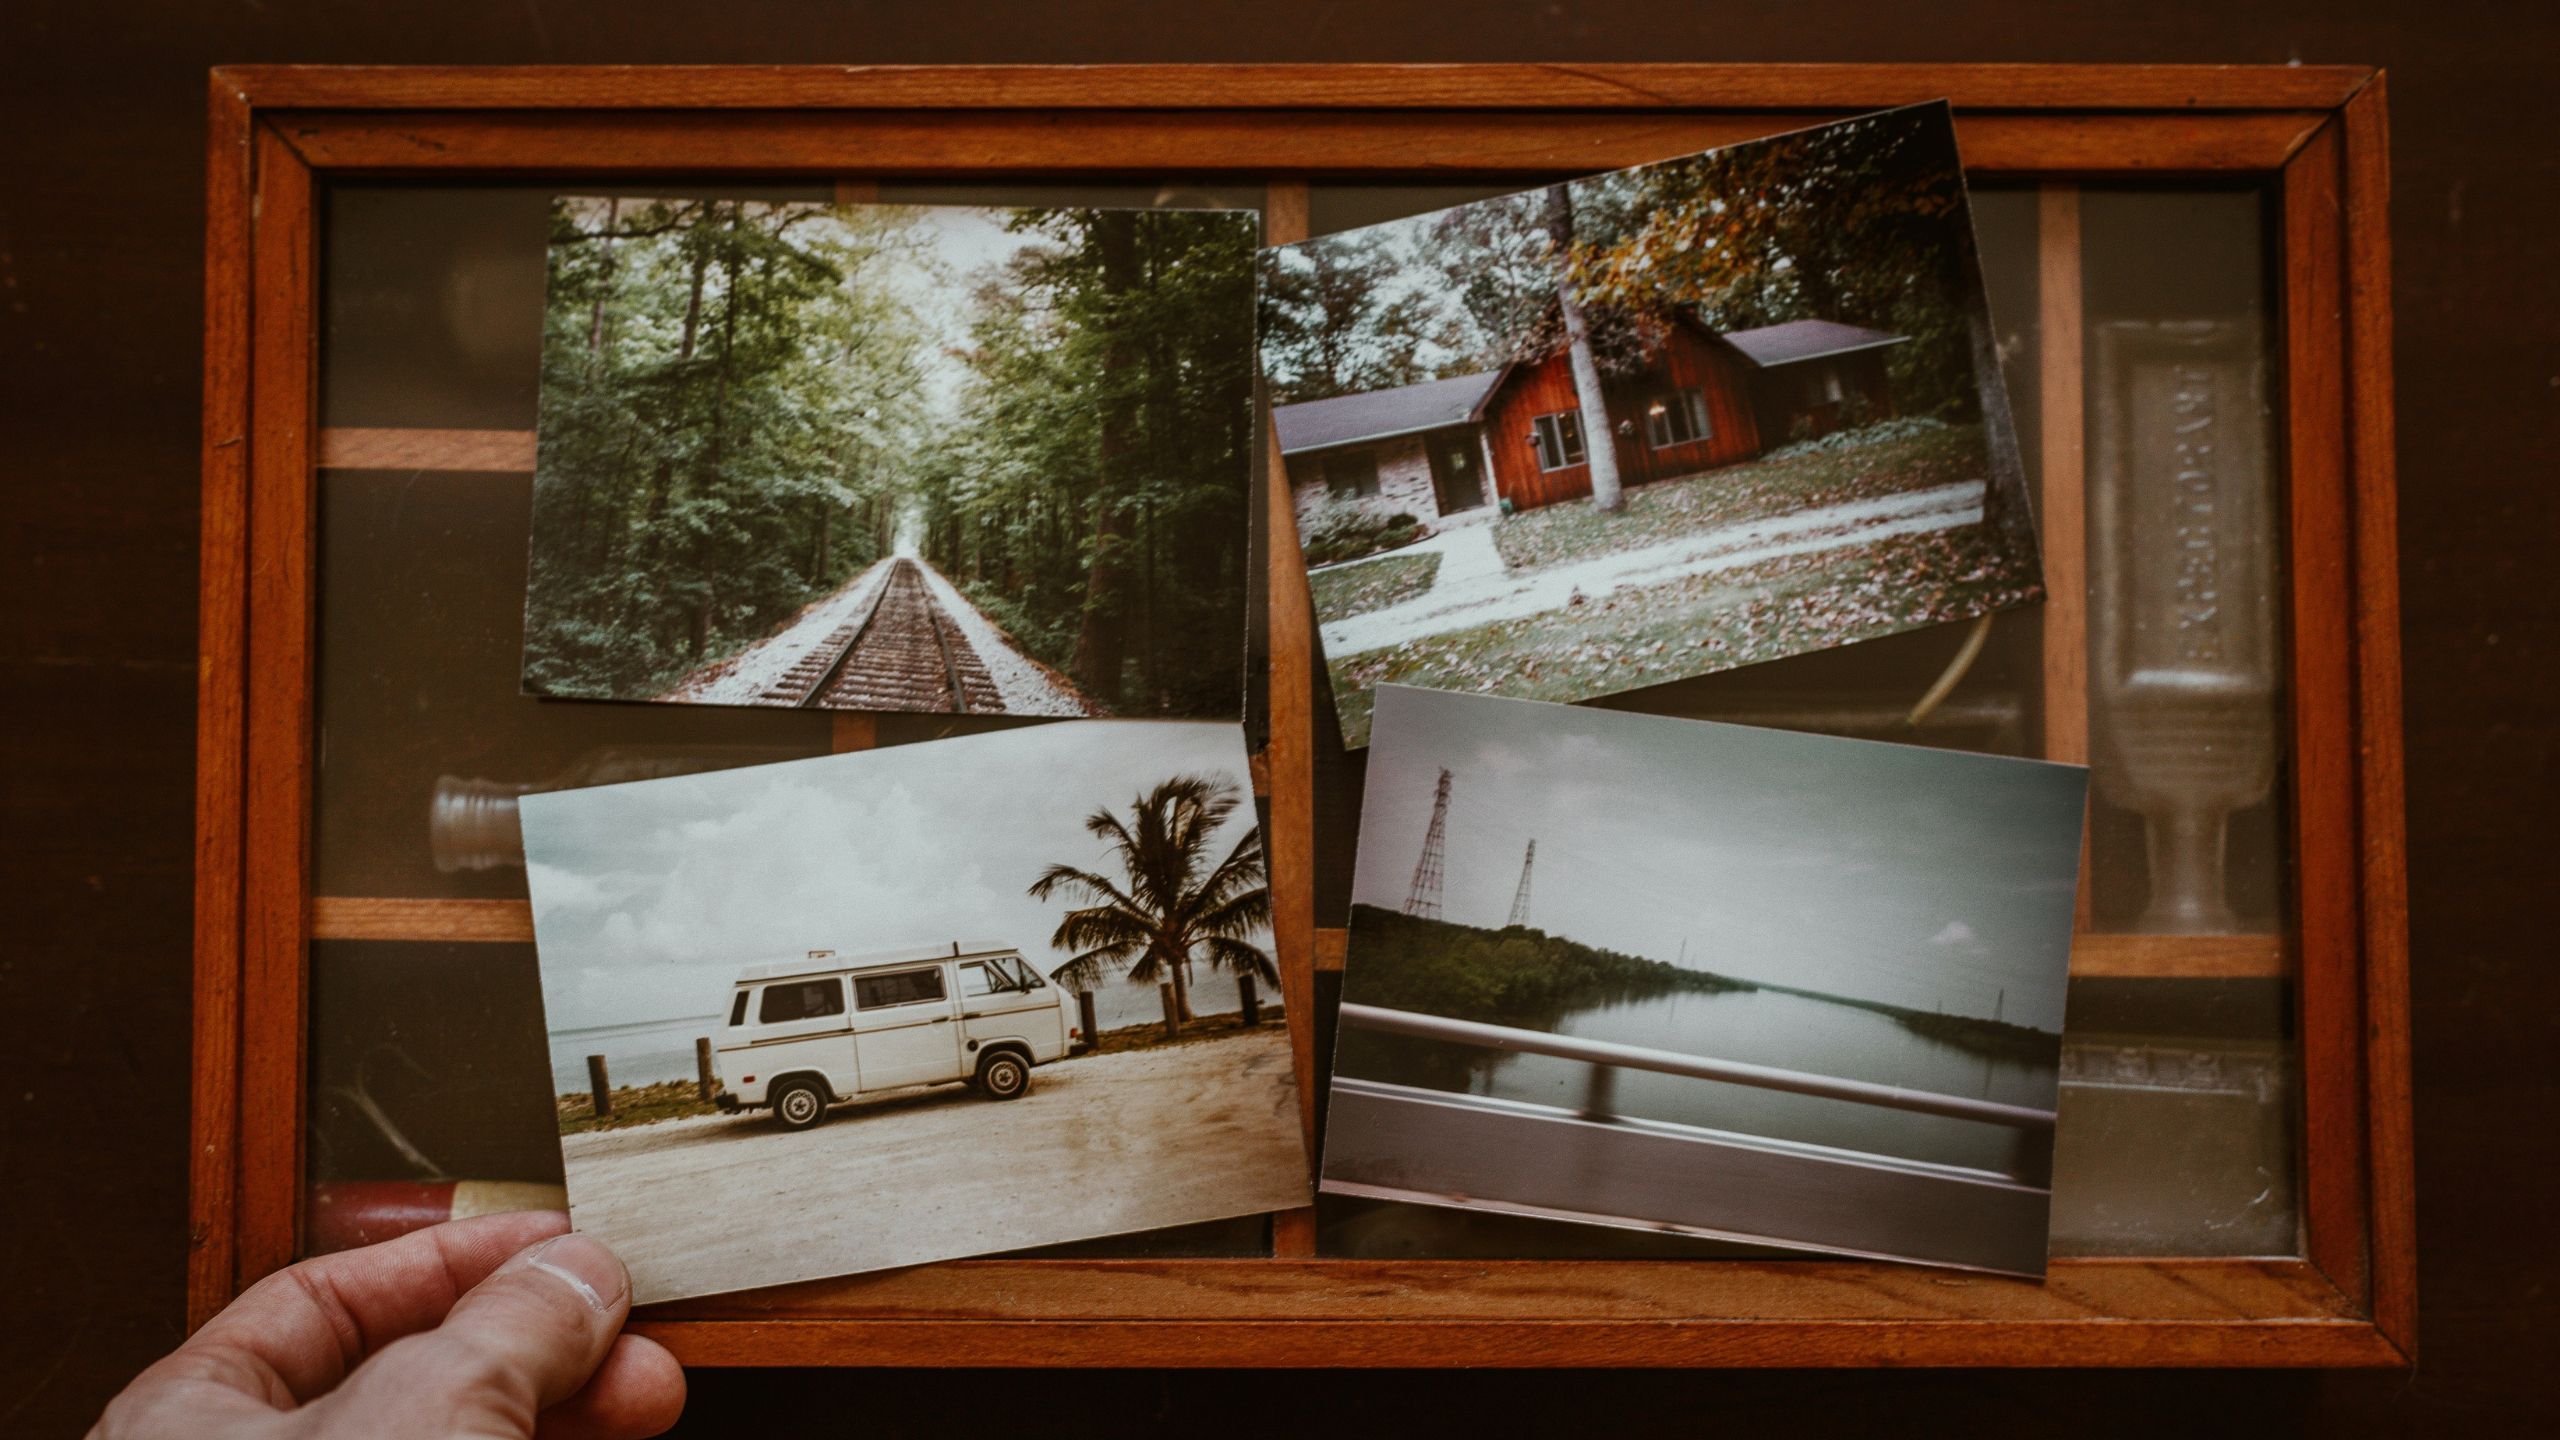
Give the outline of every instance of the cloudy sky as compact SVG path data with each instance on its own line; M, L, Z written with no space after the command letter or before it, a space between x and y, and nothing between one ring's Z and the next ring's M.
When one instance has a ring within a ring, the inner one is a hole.
M1445 846L1444 919L1493 928L1505 923L1529 839L1538 842L1530 924L1579 941L1647 956L1690 966L1882 1002L1988 1016L2004 989L2006 1019L2055 1030L2060 1026L2086 779L2075 767L1575 707L1383 686L1379 692L1354 886L1358 902L1401 909L1427 832L1438 770L1453 772Z
M1227 777L1247 800L1212 845L1220 859L1254 822L1240 731L1232 723L1106 720L1062 723L745 769L525 797L522 814L549 1029L558 1030L704 1014L719 1008L740 968L828 949L851 953L963 939L997 939L1017 946L1046 972L1071 957L1046 945L1069 901L1033 902L1023 891L1051 861L1118 874L1081 820L1100 805L1126 812L1133 798L1179 773Z

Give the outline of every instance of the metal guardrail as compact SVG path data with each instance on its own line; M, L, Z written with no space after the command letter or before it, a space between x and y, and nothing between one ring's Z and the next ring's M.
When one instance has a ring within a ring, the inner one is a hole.
M1345 1002L1338 1008L1342 1026L1520 1053L1541 1054L1603 1066L1646 1070L2037 1131L2052 1131L2056 1119L2053 1111L1692 1055Z

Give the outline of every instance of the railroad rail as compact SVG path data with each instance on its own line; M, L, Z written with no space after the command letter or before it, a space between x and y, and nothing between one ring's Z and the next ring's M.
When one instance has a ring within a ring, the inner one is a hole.
M985 713L1002 711L1002 697L986 664L928 585L921 565L911 557L896 558L871 605L800 658L762 697L768 702L810 708L937 713Z

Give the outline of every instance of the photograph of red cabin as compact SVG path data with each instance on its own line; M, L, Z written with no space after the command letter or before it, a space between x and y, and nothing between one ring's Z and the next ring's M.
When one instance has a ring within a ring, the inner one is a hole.
M1587 436L1568 356L1561 348L1543 359L1493 370L1275 408L1273 416L1298 509L1304 516L1328 499L1378 501L1429 526L1483 506L1522 512L1592 494ZM1672 325L1644 370L1604 385L1620 477L1630 485L1677 478L1754 457L1771 443L1818 438L1839 429L1846 417L1888 418L1894 413L1883 353L1908 337L1855 325L1811 318L1721 334L1685 317Z
M1609 695L1990 612L2040 595L2036 549L1950 121L1944 105L1926 105L1352 229L1259 252L1257 349L1345 743L1365 746L1373 693L1384 683L1565 702Z

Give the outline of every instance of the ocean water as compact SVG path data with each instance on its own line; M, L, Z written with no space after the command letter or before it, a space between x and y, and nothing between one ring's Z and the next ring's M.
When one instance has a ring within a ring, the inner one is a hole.
M589 1086L586 1056L600 1054L606 1058L609 1080L619 1087L695 1078L694 1039L715 1036L723 1017L718 1011L637 1023L589 1027L553 1032L548 1039L555 1086L560 1093L584 1093ZM1115 979L1096 992L1097 1018L1105 1030L1161 1020L1162 1010L1157 988ZM1193 982L1192 1007L1196 1015L1233 1014L1241 1008L1240 992L1233 976L1196 970ZM1278 999L1267 986L1261 992L1266 1014L1277 1013Z

